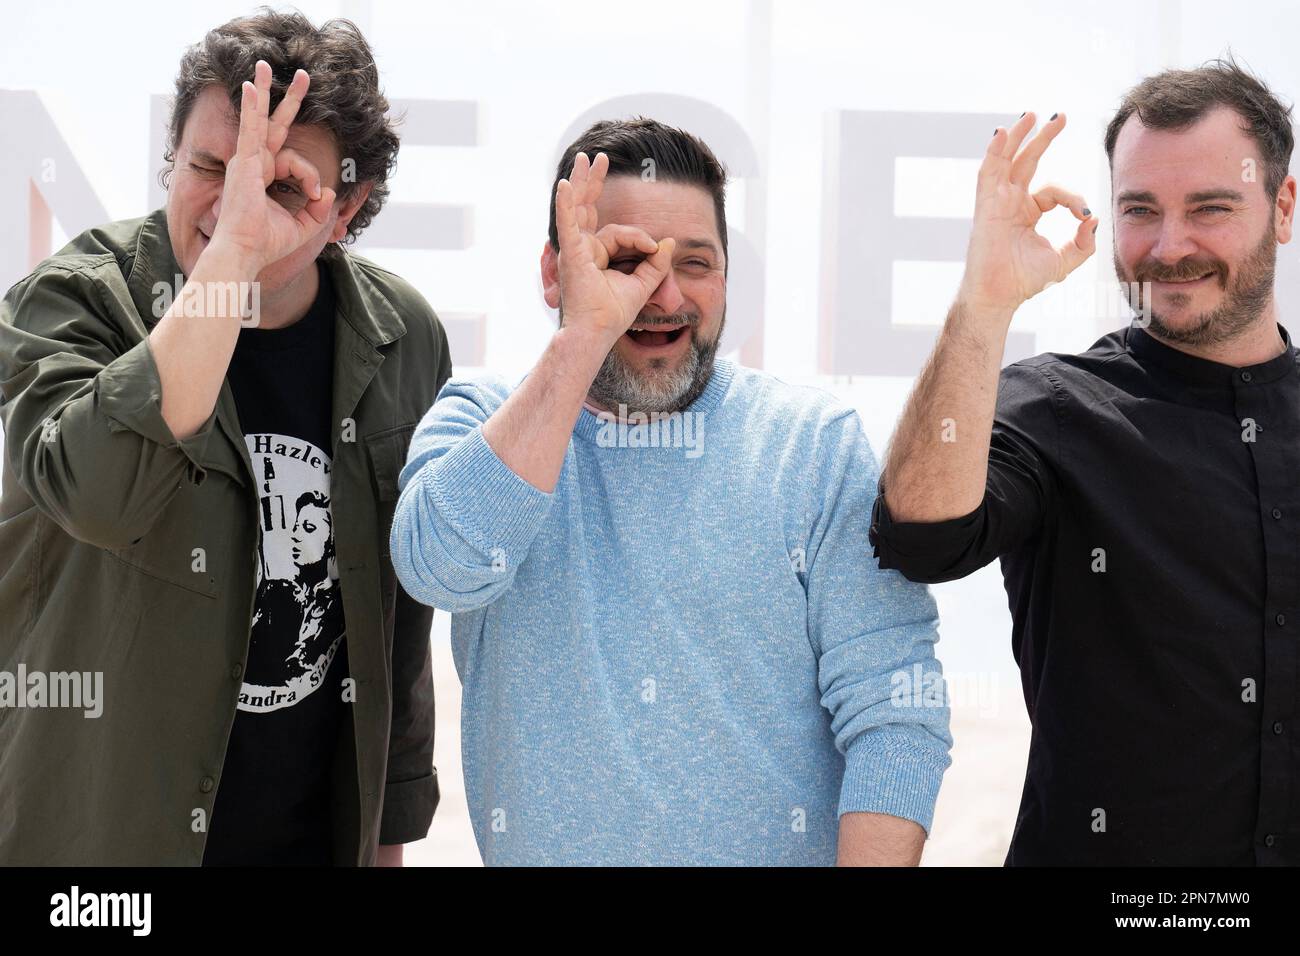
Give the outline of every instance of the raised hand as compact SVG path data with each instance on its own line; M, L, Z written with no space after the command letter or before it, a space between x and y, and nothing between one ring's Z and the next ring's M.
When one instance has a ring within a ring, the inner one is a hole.
M309 75L298 69L278 108L268 116L272 70L265 61L257 61L254 82L243 82L238 140L235 154L226 167L220 214L212 241L237 249L260 268L293 252L319 231L327 219L336 194L328 187L322 188L318 169L301 155L283 144L308 88ZM285 195L278 199L267 193L274 183Z
M1058 187L1048 185L1031 194L1028 187L1042 155L1066 123L1064 114L1057 114L1021 149L1023 141L1034 124L1034 113L1026 113L1009 129L998 127L989 145L979 172L974 220L959 299L978 307L1011 312L1050 284L1062 280L1094 253L1097 218L1088 211L1081 196ZM1074 239L1057 249L1034 230L1040 218L1057 205L1067 207L1080 222Z
M558 267L561 301L565 326L593 331L611 344L628 329L670 270L675 240L670 237L658 242L640 228L610 223L598 229L596 203L602 191L609 164L605 153L598 154L593 164L581 151L576 158L569 178L559 180L556 193L556 218L559 247ZM609 264L621 255L627 258L642 257L633 270L623 272Z

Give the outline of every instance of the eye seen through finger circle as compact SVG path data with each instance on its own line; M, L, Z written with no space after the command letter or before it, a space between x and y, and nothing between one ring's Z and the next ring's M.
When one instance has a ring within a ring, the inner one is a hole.
M294 181L288 180L278 180L270 184L267 190L268 194L290 213L295 214L307 205L307 196L300 186Z
M625 274L632 274L640 263L645 259L645 255L638 255L636 256L622 256L610 262L610 268Z

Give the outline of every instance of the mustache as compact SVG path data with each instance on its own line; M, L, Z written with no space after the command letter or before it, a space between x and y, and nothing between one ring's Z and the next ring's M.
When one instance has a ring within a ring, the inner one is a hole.
M1171 267L1158 262L1149 260L1139 264L1134 270L1134 279L1139 282L1150 281L1182 281L1201 277L1210 274L1217 276L1221 284L1228 273L1227 264L1219 260L1185 259Z
M656 326L674 327L683 325L696 329L701 323L701 316L697 313L683 312L670 315L647 315L642 312L632 324L633 327L653 330Z

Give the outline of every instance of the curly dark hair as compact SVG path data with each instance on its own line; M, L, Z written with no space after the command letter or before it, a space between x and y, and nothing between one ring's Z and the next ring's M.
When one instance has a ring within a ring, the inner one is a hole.
M299 12L277 12L264 6L251 16L238 18L210 31L201 42L188 49L180 62L164 159L168 165L160 178L166 187L185 124L199 95L210 85L225 89L236 115L240 109L243 81L252 79L256 60L263 59L272 67L271 110L280 102L299 67L310 74L310 87L295 120L295 124L318 125L330 130L341 157L355 161L355 177L343 182L337 196L344 199L363 183L373 184L369 196L351 220L344 243L353 242L380 211L389 193L387 181L395 166L400 139L388 114L389 104L379 86L379 75L370 47L354 23L341 19L330 20L318 29Z

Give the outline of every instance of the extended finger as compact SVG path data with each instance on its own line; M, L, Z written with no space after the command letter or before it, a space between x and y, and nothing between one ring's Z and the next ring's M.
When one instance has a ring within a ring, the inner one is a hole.
M609 168L609 157L603 152L597 155L586 180L584 202L593 207L603 191L603 187Z
M265 140L264 134L259 137L259 126L257 114L257 92L253 83L245 80L242 85L242 92L236 155L251 159L258 157Z
M258 60L255 66L255 72L254 85L257 91L257 106L256 115L259 126L258 130L262 137L262 142L265 143L266 132L269 114L270 90L272 79L272 71L269 63L263 60Z
M1050 143L1062 130L1066 122L1065 113L1056 113L1048 121L1012 161L1011 181L1027 188L1037 170L1038 162Z
M1031 111L1026 111L1018 119L1008 130L1008 134L1003 147L1003 157L1008 160L1013 160L1025 138L1032 129L1036 120L1036 114Z
M295 74L282 100L270 117L268 123L267 148L273 153L277 152L283 145L307 91L310 80L306 71L299 69Z
M574 208L576 225L580 231L587 231L594 228L594 220L588 223L589 213L585 203L586 188L591 166L589 158L585 152L579 152L575 157L574 163L569 180L573 190L572 197Z
M1000 126L995 128L993 136L987 147L978 175L978 181L981 187L987 188L1009 180L1011 164L1007 154L1009 144L1013 135L1023 138L1023 133L1014 133L1019 127L1026 124L1032 127L1033 113L1022 113L1020 118L1010 129Z
M574 187L568 179L562 179L557 183L555 205L557 233L561 254L575 252L581 244L581 235L577 222L574 200Z

